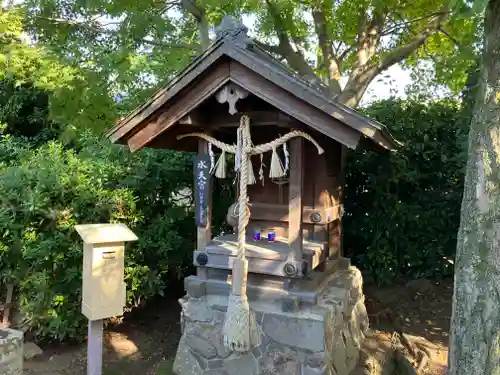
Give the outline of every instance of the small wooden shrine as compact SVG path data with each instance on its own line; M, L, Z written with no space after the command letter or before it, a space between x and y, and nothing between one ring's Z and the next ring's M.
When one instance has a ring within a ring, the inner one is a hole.
M189 295L196 297L206 294L230 294L233 266L238 253L238 235L211 233L211 175L219 167L219 177L225 177L221 168L234 168L234 163L228 159L216 162L222 143L229 153L235 151L242 119L250 119L251 145L268 145L292 132L299 134L262 153L249 153L250 179L247 192L250 217L246 226L245 255L248 262L247 290L250 299L284 299L283 309L292 309L300 304L314 304L327 274L348 261L341 254L340 237L342 209L343 157L345 148L354 149L364 137L382 150L394 150L398 145L383 126L338 103L319 85L310 83L290 70L263 50L248 37L244 26L227 17L218 28L216 41L170 83L110 130L107 135L113 142L126 144L132 152L145 147L167 148L199 153L194 174L203 176L203 186L197 188L197 248L194 252L194 262L198 270L197 275L186 278L186 287ZM236 204L228 208L228 220L237 232L239 208ZM272 178L271 168L277 164L282 174Z

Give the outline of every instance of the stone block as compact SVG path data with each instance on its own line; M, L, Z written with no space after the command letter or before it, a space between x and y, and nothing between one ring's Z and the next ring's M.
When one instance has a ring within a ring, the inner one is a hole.
M302 365L301 370L301 375L322 375L326 374L326 369L314 368L312 368L306 365Z
M227 310L227 306L224 306L215 304L211 306L212 309L218 311L222 312L226 312Z
M264 313L261 311L252 311L253 315L254 314L257 324L262 325L262 321L264 316Z
M281 344L301 349L307 349L313 351L323 351L324 329L324 321L318 320L308 319L268 313L265 315L262 327L265 334L275 341Z
M43 354L43 353L42 349L32 342L27 342L25 343L24 344L24 359L28 360L34 358Z
M350 258L348 258L340 257L338 260L338 265L339 269L346 270L351 266L351 263Z
M261 330L261 345L244 354L232 352L223 345L222 328L226 310L227 297L212 294L197 299L189 295L180 301L182 306L183 331L174 365L176 375L334 375L348 375L358 361L362 343L368 326L368 318L361 289L362 283L361 275L356 268L351 267L336 272L325 282L326 287L317 300L316 305L299 305L283 311L283 300L251 301L251 306ZM294 305L296 301L291 299L290 303Z
M195 352L207 359L213 359L217 354L216 348L208 341L204 338L194 335L186 336L186 344Z
M206 295L206 289L204 280L192 279L188 277L184 279L184 286L186 291L190 297L196 298L200 298Z
M179 343L177 354L174 362L173 369L174 374L204 375L204 369L200 365L197 358L193 354L189 348L182 339Z
M259 348L258 347L254 347L253 349L252 347L252 352L256 359L260 358L260 357L262 354Z
M213 311L213 323L217 326L222 326L225 320L226 314L225 312L215 311Z
M208 363L206 359L202 357L199 353L192 351L191 350L191 354L195 359L198 363L199 367L203 370L207 369L208 365Z
M258 365L256 360L252 353L246 353L244 354L235 355L229 358L224 361L224 369L228 375L259 375Z
M208 361L208 368L211 369L220 369L223 367L224 361L221 359L215 359Z
M213 312L202 299L191 298L183 299L178 300L181 305L183 318L191 321L200 322L211 322L213 318Z
M187 336L196 335L203 338L216 348L216 352L218 357L223 358L227 358L231 353L231 351L223 345L223 337L219 327L212 324L201 323L197 322L191 322L186 325L186 329L183 336Z
M294 312L298 311L299 307L299 303L300 301L298 296L287 296L282 298L282 311L285 312Z
M11 329L0 329L0 375L23 375L23 332Z
M325 366L325 356L324 352L320 353L316 353L311 355L307 355L305 363L308 366L315 369L322 368Z
M222 369L214 369L206 371L204 375L228 375L226 371Z
M273 375L277 374L282 375L300 375L300 365L299 360L295 352L291 349L280 344L272 343L269 348L269 349L259 360L259 373L263 375Z
M266 348L270 341L269 337L267 336L263 333L261 333L261 343L259 347L259 348L261 352L262 353L266 351Z

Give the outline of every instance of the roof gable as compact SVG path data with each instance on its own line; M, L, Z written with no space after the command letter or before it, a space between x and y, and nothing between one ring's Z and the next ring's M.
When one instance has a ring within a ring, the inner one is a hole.
M398 145L384 126L363 116L352 109L337 102L328 95L323 87L318 84L313 84L296 74L257 46L246 34L246 28L227 16L219 27L216 41L165 87L159 90L141 106L124 118L106 134L114 142L128 142L132 151L142 148L213 94L226 83L230 81L235 83L303 123L352 148L356 147L360 136L364 135L380 146L390 150L395 149ZM176 98L183 93L188 97L181 106L175 104ZM150 121L161 111L158 117L163 121Z

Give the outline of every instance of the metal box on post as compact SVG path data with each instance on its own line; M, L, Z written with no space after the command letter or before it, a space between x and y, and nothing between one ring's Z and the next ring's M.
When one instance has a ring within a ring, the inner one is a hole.
M77 225L75 228L84 241L82 281L82 313L90 320L97 320L122 315L126 297L126 286L124 280L124 243L128 241L134 241L139 238L123 224L91 224L89 225Z

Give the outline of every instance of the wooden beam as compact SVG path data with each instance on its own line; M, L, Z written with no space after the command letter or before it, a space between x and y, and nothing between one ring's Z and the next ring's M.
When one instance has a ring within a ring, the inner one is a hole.
M280 222L289 223L289 209L288 205L275 204L255 202L250 203L251 220L259 220ZM309 224L327 224L339 218L340 206L336 206L325 208L320 207L316 208L309 206L302 206L302 222ZM314 213L319 213L321 216L321 220L317 222L312 221L311 216Z
M221 64L194 84L189 87L184 91L184 95L178 98L175 102L159 115L155 121L150 122L142 129L138 131L128 139L129 148L133 152L138 150L145 146L196 108L206 99L229 80L229 67L227 63Z
M224 53L216 46L219 44L215 44L210 48L211 52L206 51L204 59L200 60L193 64L179 76L175 78L165 87L159 90L145 103L131 113L121 122L108 131L106 135L113 142L118 142L122 137L126 137L128 133L138 126L144 121L151 117L167 103L171 99L181 92L187 86L202 74L205 70L210 68Z
M398 142L393 139L379 124L358 113L354 110L332 99L321 90L303 80L295 78L292 74L275 64L264 61L254 53L246 49L240 48L235 48L229 45L223 45L222 47L227 55L234 59L231 65L238 64L244 67L249 71L260 76L272 85L275 85L296 98L310 105L316 110L320 110L330 118L340 122L372 139L375 143L389 150L395 150L398 146Z
M226 127L238 127L240 124L240 119L243 113L238 113L234 115L220 113L212 116L208 119L205 117L198 110L191 113L179 120L179 124L196 126L201 127L221 128ZM251 126L266 126L273 125L283 127L292 127L296 122L296 120L280 111L264 110L266 111L249 111L245 112L251 119ZM207 126L207 120L211 124Z
M303 256L302 248L303 244L302 217L303 213L302 204L304 167L303 162L304 158L303 147L303 138L295 138L290 141L290 166L289 197L289 224L288 235L289 245L292 251L291 254L292 260L297 261L302 260Z
M360 138L360 133L349 126L321 111L278 86L258 74L251 71L246 67L235 61L230 61L230 70L231 80L263 100L277 108L292 117L314 129L343 144L350 148L355 149Z

